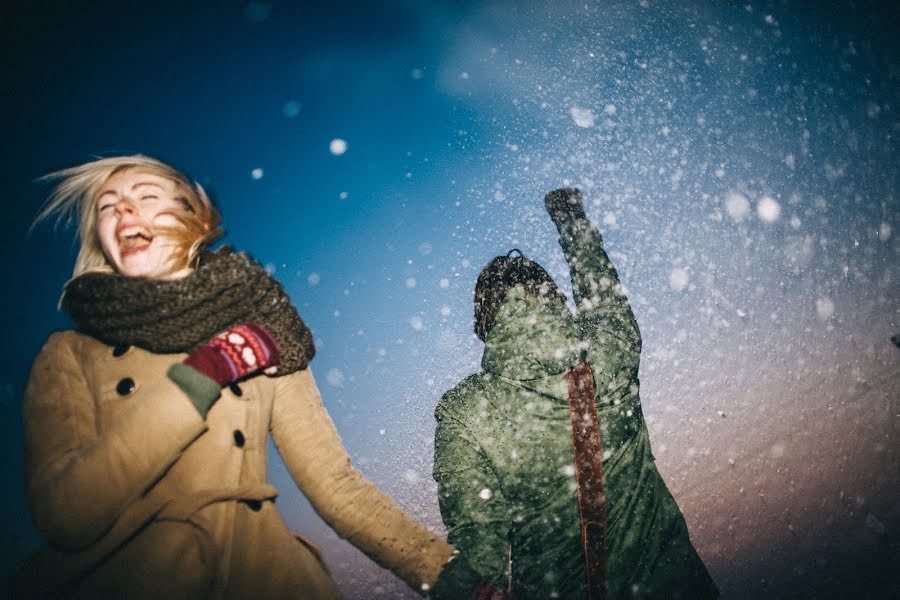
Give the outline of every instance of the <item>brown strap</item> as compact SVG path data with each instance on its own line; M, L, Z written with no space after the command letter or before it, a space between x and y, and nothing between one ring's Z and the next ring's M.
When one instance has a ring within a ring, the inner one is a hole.
M578 498L582 529L582 542L585 558L588 583L588 595L591 600L603 600L606 596L605 580L606 560L606 525L605 502L602 473L602 449L596 408L594 383L590 365L586 361L566 373L573 441Z

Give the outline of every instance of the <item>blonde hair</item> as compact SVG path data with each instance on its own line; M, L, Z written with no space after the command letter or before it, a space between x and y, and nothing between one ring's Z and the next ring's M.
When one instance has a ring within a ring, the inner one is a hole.
M185 209L171 212L183 227L160 227L157 232L166 234L174 241L175 247L173 254L176 269L195 265L201 250L223 235L220 213L213 205L200 184L192 181L180 171L156 159L142 155L104 157L103 158L48 174L40 180L61 180L55 187L35 220L35 224L51 217L70 225L77 215L77 229L80 245L73 272L73 278L90 271L114 271L102 250L96 231L97 219L96 203L103 186L113 175L128 170L136 170L168 179L175 183L176 196Z

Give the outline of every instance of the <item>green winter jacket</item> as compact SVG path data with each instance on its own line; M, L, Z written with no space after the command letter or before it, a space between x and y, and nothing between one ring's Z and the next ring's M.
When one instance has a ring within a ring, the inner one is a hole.
M570 268L578 315L574 317L560 298L535 298L519 286L509 291L486 338L481 373L470 376L444 395L437 408L434 475L438 484L441 513L451 542L460 554L445 567L431 598L466 598L477 581L486 581L500 590L512 589L516 599L587 598L587 582L582 547L566 374L585 354L593 370L602 449L607 521L607 560L606 581L608 598L716 598L717 590L691 543L683 516L656 468L638 394L638 372L641 338L633 314L603 247L599 232L584 218L572 218L561 226L561 244Z

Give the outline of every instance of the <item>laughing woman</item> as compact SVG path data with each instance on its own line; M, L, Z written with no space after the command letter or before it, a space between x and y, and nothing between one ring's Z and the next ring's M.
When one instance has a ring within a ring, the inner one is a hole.
M221 234L220 217L200 187L174 168L145 156L103 158L52 175L61 180L39 218L77 214L81 245L72 278L65 287L62 303L76 329L52 334L34 361L24 400L26 491L34 522L50 544L27 563L18 582L32 595L53 597L334 598L339 595L316 547L288 529L273 504L278 491L266 481L267 438L270 433L295 483L334 531L418 590L428 589L453 549L405 513L354 469L321 399L308 364L315 351L310 333L280 285L254 259L225 247L211 252L207 246Z

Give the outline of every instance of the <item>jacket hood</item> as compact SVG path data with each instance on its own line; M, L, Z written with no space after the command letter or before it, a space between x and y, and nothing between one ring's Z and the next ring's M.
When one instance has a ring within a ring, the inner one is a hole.
M486 337L482 366L485 371L518 380L529 380L561 374L578 364L583 353L590 345L582 341L574 318L563 300L556 296L542 298L526 293L523 286L519 285L509 290L496 315L492 326Z

